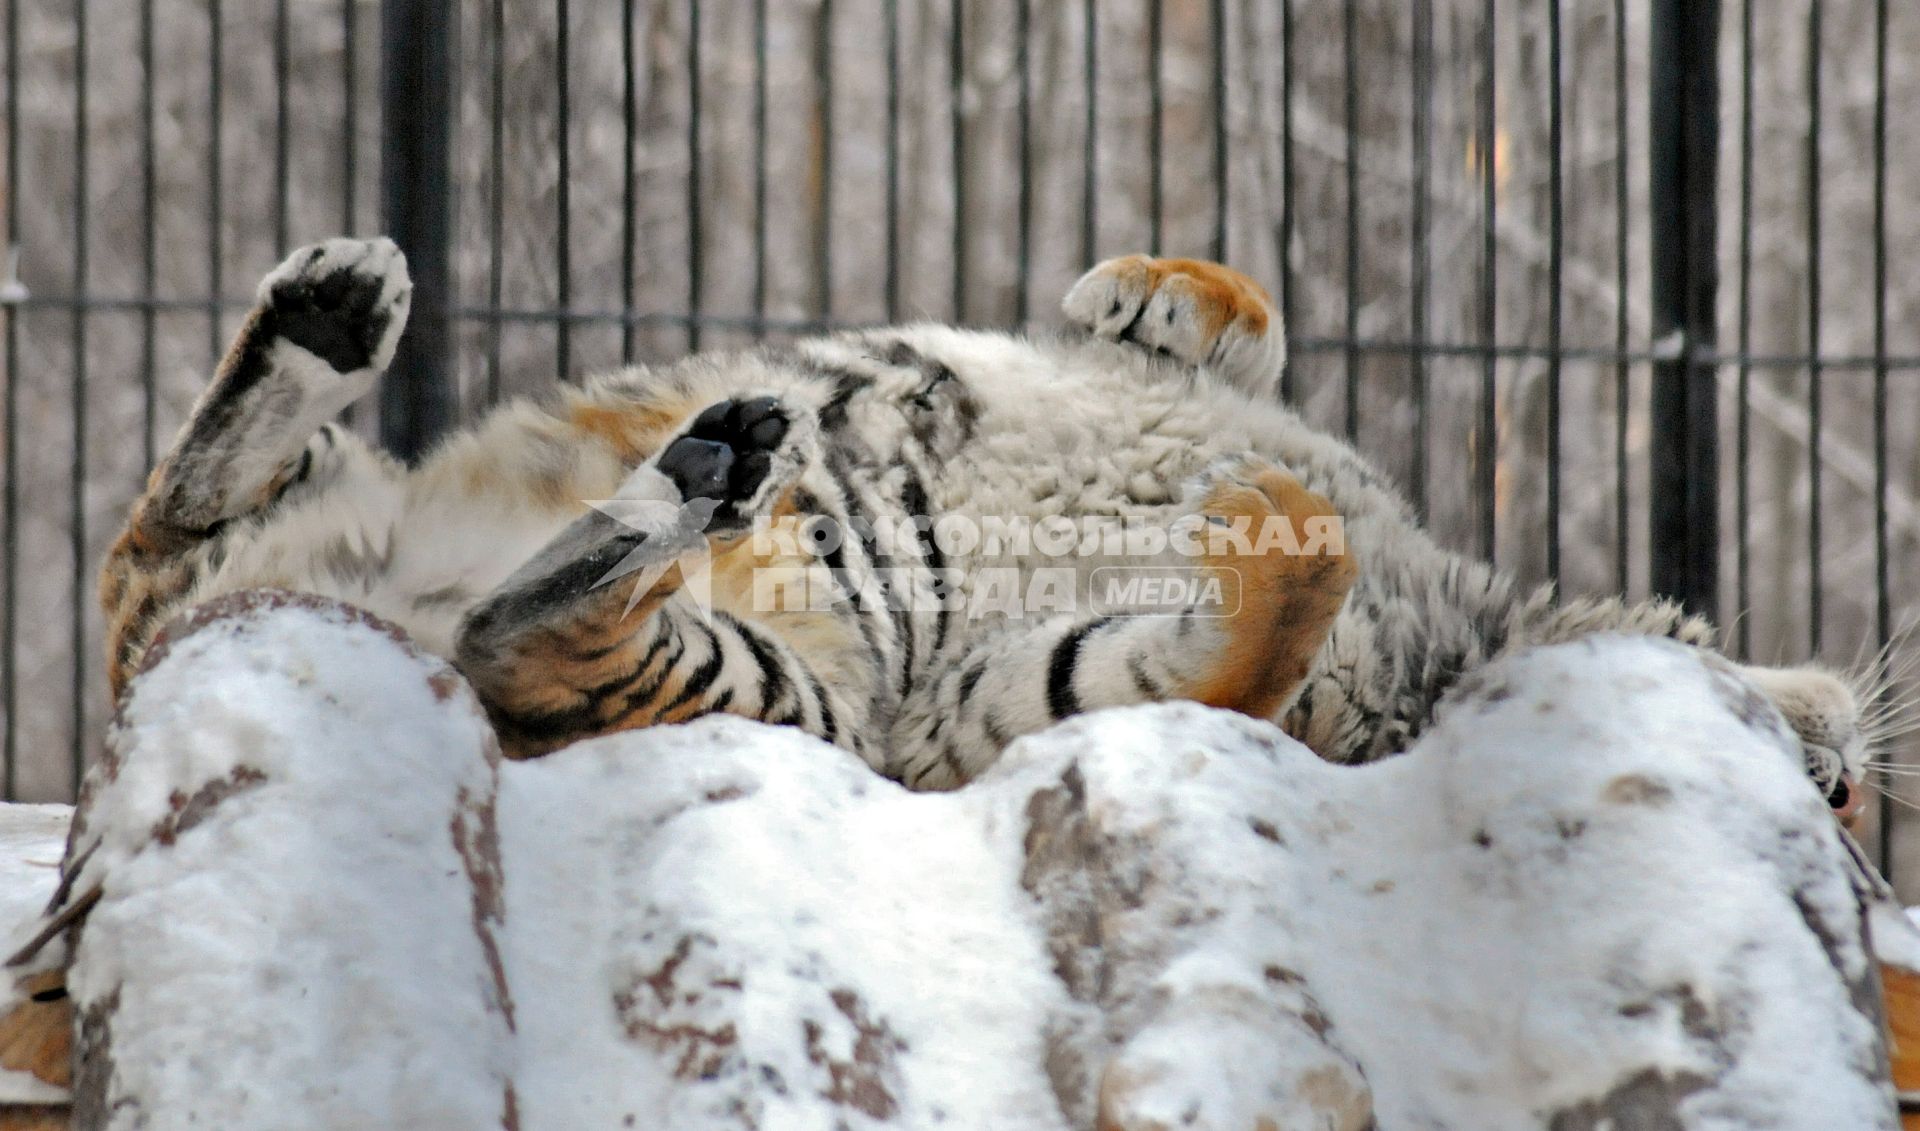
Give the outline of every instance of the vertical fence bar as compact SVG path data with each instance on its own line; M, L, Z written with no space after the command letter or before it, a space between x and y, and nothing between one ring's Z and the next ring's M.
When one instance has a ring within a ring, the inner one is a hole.
M1877 0L1875 11L1875 76L1872 143L1874 282L1873 333L1875 616L1876 639L1883 666L1891 663L1889 652L1892 640L1888 495L1888 312L1887 199L1888 24L1889 0ZM1891 881L1893 877L1893 810L1889 790L1881 790L1877 798L1877 855L1882 874ZM1882 695L1895 694L1889 689L1883 689Z
M1478 527L1481 558L1492 563L1496 553L1498 426L1496 411L1497 377L1497 187L1498 161L1496 0L1485 0L1481 30L1482 78L1479 132L1479 174L1481 182L1482 256L1480 286L1480 338L1483 352L1475 467L1475 487L1480 509Z
M284 255L289 252L290 130L290 114L289 97L291 54L288 0L275 0L272 35L275 126L273 148L273 178L272 219L275 255Z
M636 325L631 316L634 310L637 262L637 139L638 95L635 35L635 0L621 0L622 132L621 233L621 296L623 319L621 330L621 356L623 365L633 364ZM497 71L494 77L496 91L504 80Z
M88 6L91 0L74 0L75 61L74 76L74 144L72 291L75 301L71 318L72 382L70 489L71 615L71 733L70 764L74 793L77 797L86 762L86 706L92 697L88 694L86 657L93 651L86 634L85 617L88 566L85 513L88 368L86 334L89 263L89 176L88 157L89 125Z
M455 399L450 377L452 292L451 249L452 196L451 163L456 5L453 0L384 0L382 8L382 208L386 229L407 256L414 287L410 319L380 393L380 436L387 447L404 460L416 460L455 420Z
M1630 502L1628 460L1628 426L1631 368L1627 355L1630 338L1629 275L1629 218L1630 212L1628 86L1628 45L1626 0L1615 0L1613 49L1614 111L1616 142L1614 192L1616 205L1615 242L1615 279L1616 291L1614 393L1615 402L1614 441L1615 485L1615 571L1618 592L1627 593L1630 580Z
M899 52L899 0L885 0L886 93L885 144L885 270L884 297L886 318L889 323L898 322L900 314L900 239L899 235L900 177L901 70Z
M570 89L571 25L569 0L555 0L555 47L554 72L556 107L555 135L557 164L555 194L556 345L555 359L558 378L563 381L571 380L572 358L571 179L571 93Z
M336 231L346 236L359 233L357 200L359 113L360 84L359 79L358 8L360 0L338 0L341 47L339 55L339 74L342 105L338 139L340 159L340 190ZM357 402L344 407L339 416L340 423L349 430L357 428L361 414L368 410Z
M340 0L342 41L341 64L342 116L341 131L341 187L339 232L352 235L358 231L357 203L358 149L359 118L358 111L359 88L357 7L360 0ZM350 428L354 426L362 409L356 403L343 410L342 420Z
M142 225L141 294L150 300L157 294L157 269L156 192L157 188L153 0L141 0L139 11L138 50L141 62L141 203ZM140 370L143 409L141 438L142 474L154 465L157 391L156 336L156 311L151 301L142 304Z
M1716 384L1711 356L1715 349L1716 243L1719 0L1653 0L1650 39L1651 300L1655 346L1650 431L1650 567L1653 592L1677 598L1690 611L1712 617L1717 609L1718 491Z
M754 61L753 80L753 140L754 162L753 211L753 267L752 300L756 337L764 337L768 288L768 63L769 52L767 0L755 0L753 10Z
M688 0L686 53L688 104L686 148L688 165L686 192L687 222L687 304L688 320L687 339L689 350L700 349L704 301L703 219L701 141L702 114L701 91L701 25L699 0ZM823 3L823 18L827 6Z
M1562 460L1561 440L1564 237L1563 165L1562 40L1561 0L1548 0L1549 65L1548 70L1549 164L1549 256L1546 396L1547 400L1547 576L1557 587L1561 578L1561 528Z
M1754 0L1742 0L1740 159L1738 221L1739 229L1737 307L1736 448L1736 652L1742 660L1752 657L1751 528L1751 347L1753 234L1754 56Z
M1017 128L1016 133L1018 172L1016 215L1016 270L1014 308L1015 325L1024 325L1029 317L1029 295L1032 245L1033 175L1031 115L1032 81L1030 54L1031 18L1030 0L1017 0L1016 15Z
M18 390L18 337L21 308L11 302L5 306L4 347L5 380L4 429L4 488L5 500L3 549L5 556L4 587L4 638L0 640L0 707L4 707L4 760L0 767L0 791L9 802L18 798L17 638L19 541ZM19 255L19 218L17 186L19 182L19 0L6 0L5 17L6 98L5 103L5 214L6 254ZM7 282L13 281L11 266L6 269Z
M832 321L834 306L832 254L834 155L833 0L819 0L814 33L813 58L815 106L814 119L818 129L818 191L814 221L816 316L823 324Z
M1148 252L1157 256L1162 253L1163 231L1163 131L1164 111L1163 62L1164 0L1148 0L1147 35L1147 78L1149 98L1148 135Z
M1098 239L1097 205L1098 109L1098 43L1097 0L1086 0L1083 7L1084 35L1083 52L1085 103L1083 146L1083 172L1080 239L1081 243L1080 266L1084 270L1094 266Z
M358 233L357 196L359 117L358 0L340 0L342 42L341 63L342 115L341 124L341 186L339 231L344 234ZM363 408L357 403L342 410L341 421L350 429L356 427Z
M1360 213L1361 206L1358 183L1359 145L1358 107L1358 81L1356 55L1356 0L1344 0L1342 7L1343 92L1345 221L1344 370L1344 429L1348 441L1356 439L1358 431L1359 371Z
M490 118L490 173L487 349L486 398L488 405L498 402L501 394L501 364L504 222L506 186L504 133L506 69L505 50L505 0L494 0L491 13L490 44L492 71Z
M1226 41L1227 6L1224 0L1213 0L1210 20L1212 69L1213 137L1212 155L1214 190L1214 226L1212 238L1212 259L1217 262L1228 261L1229 212L1230 194L1228 68Z
M1294 0L1280 0L1282 74L1280 120L1282 162L1281 185L1281 212L1277 236L1277 260L1280 288L1280 305L1284 331L1290 341L1298 332L1295 311L1295 282L1291 265L1291 252L1295 215L1295 146L1293 128L1293 97L1295 74L1293 11ZM1295 366L1290 363L1282 373L1280 392L1283 402L1297 404ZM1289 347L1288 358L1294 357Z
M949 78L953 215L952 246L952 308L955 321L965 323L967 310L968 247L966 218L967 194L964 93L965 73L963 22L963 0L951 0L949 7Z
M342 36L341 76L343 97L342 128L341 232L349 234L357 232L357 167L359 123L358 108L359 79L358 70L358 0L341 0Z
M1417 514L1424 523L1429 515L1428 480L1429 448L1429 373L1426 351L1430 335L1429 320L1431 264L1430 231L1430 186L1432 159L1433 0L1417 0L1412 7L1412 153L1409 161L1412 174L1411 208L1410 329L1415 348L1409 358L1415 414L1410 488Z
M1822 181L1820 165L1822 85L1820 67L1823 33L1822 4L1817 2L1809 6L1807 29L1807 146L1805 154L1807 185L1807 216L1806 273L1809 432L1807 450L1809 484L1808 559L1808 655L1817 656L1821 650L1823 633L1822 522L1822 435L1823 431L1822 282L1820 275L1822 254Z
M208 230L208 287L206 295L209 361L217 362L223 350L221 306L224 261L223 232L225 209L223 194L223 14L221 0L208 0L209 38L208 79L209 113L209 148L207 210Z

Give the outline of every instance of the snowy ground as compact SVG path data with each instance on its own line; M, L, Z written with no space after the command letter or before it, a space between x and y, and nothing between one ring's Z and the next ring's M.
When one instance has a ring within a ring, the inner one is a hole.
M727 719L598 739L533 763L501 763L469 692L446 668L353 613L286 598L204 615L137 684L82 810L68 905L100 890L74 952L71 984L93 1073L78 1085L79 1126L667 1128L1275 1128L1710 1128L1893 1128L1874 983L1849 856L1776 714L1726 670L1666 642L1619 639L1559 647L1486 672L1408 756L1365 768L1329 767L1270 727L1186 704L1098 713L1020 743L989 778L956 795L912 795L799 733ZM0 888L37 910L53 885L50 869L5 863ZM42 816L30 854L47 857L58 815Z

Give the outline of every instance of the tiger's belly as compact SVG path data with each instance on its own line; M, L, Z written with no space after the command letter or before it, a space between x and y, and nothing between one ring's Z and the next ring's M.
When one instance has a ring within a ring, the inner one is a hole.
M1294 418L1276 407L1257 404L1206 379L1178 380L1141 361L1120 373L1088 363L1111 359L1103 350L1091 358L1068 352L1039 390L1024 387L1017 396L983 397L989 406L972 443L954 454L929 492L938 511L977 518L1059 516L1165 522L1180 513L1182 491L1216 459L1251 451L1272 457L1278 436Z
M438 497L431 507L416 505L397 484L363 490L330 492L292 505L245 540L235 540L217 569L210 573L189 598L190 604L240 589L272 587L313 593L351 603L401 626L427 651L451 657L460 620L468 610L570 523L580 510L513 508L483 497L454 500Z

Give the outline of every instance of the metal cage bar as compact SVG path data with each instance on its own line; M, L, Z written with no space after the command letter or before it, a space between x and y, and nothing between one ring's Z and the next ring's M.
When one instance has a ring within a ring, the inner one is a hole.
M687 0L685 63L687 70L686 187L687 245L687 307L689 314L687 337L689 349L698 350L701 344L701 315L705 306L703 239L705 228L703 216L701 83L702 69L701 46L701 6L698 0ZM823 0L821 14L823 24L829 19L830 5Z
M1822 97L1821 60L1823 31L1822 3L1809 5L1807 20L1807 108L1809 124L1806 137L1807 233L1805 282L1808 355L1808 427L1807 464L1809 477L1808 540L1808 651L1817 656L1822 649L1824 609L1822 575L1822 469L1821 450L1823 433L1824 373L1820 355L1823 325L1822 296L1822 182L1821 165Z
M1631 364L1627 356L1630 339L1630 314L1628 299L1630 282L1629 215L1630 206L1629 157L1627 0L1616 0L1613 9L1613 77L1615 145L1613 183L1616 215L1614 229L1614 258L1616 294L1614 328L1614 430L1613 439L1615 506L1615 588L1626 593L1631 581L1630 557L1631 537L1628 444L1628 411L1631 389Z
M1753 186L1754 132L1754 0L1742 0L1740 155L1738 221L1739 238L1736 313L1736 352L1740 355L1736 379L1736 606L1743 610L1751 607L1751 407L1753 365L1748 358L1752 342ZM1742 616L1736 630L1736 653L1744 660L1752 655L1752 619Z
M1353 344L1359 340L1361 248L1361 198L1359 185L1360 133L1358 122L1358 64L1356 58L1357 0L1344 0L1342 6L1343 90L1342 105L1345 142L1344 193L1344 324L1347 343L1344 370L1344 433L1350 442L1357 439L1359 430L1360 353Z
M1478 501L1478 547L1481 558L1493 563L1497 556L1497 468L1499 444L1497 408L1498 276L1497 203L1498 199L1497 40L1497 1L1484 0L1480 31L1481 82L1477 142L1477 170L1481 195L1480 340L1482 363L1475 451L1475 489Z
M456 6L452 0L385 0L382 11L382 209L386 230L407 256L414 289L408 328L380 388L380 429L382 441L402 459L417 460L457 419L451 369L453 284L450 249L452 228L451 131L454 108L454 52Z
M1547 412L1547 499L1546 524L1548 580L1558 587L1561 581L1562 409L1564 234L1564 132L1561 0L1547 0L1549 65L1547 72L1549 119L1549 240L1546 386Z
M1894 638L1890 571L1891 553L1888 496L1888 355L1889 308L1887 136L1889 89L1889 0L1875 0L1874 79L1872 142L1873 348L1876 362L1873 375L1874 551L1875 604L1874 613L1876 653L1885 664ZM1893 804L1890 792L1882 790L1876 800L1876 854L1886 878L1894 878Z
M1652 589L1678 598L1689 610L1712 617L1717 609L1718 495L1717 384L1710 359L1716 341L1718 81L1719 0L1655 0L1650 49L1651 263L1653 334L1657 355L1653 367L1649 553Z
M572 248L572 211L571 46L572 14L569 0L554 0L555 47L553 52L556 116L554 131L557 165L554 200L555 218L554 247L555 301L562 310L571 308L573 288ZM560 380L567 381L573 378L572 323L569 319L555 323L555 371Z
M4 532L5 575L0 600L4 605L4 619L0 629L0 708L5 709L4 760L0 765L0 788L8 801L17 799L20 740L18 705L18 581L20 554L18 426L19 416L19 348L21 308L16 301L4 307L4 342L0 344L5 367L4 437ZM18 192L20 164L19 127L19 0L6 0L4 35L6 77L5 130L5 172L7 181L5 227L8 256L16 254L20 235Z
M88 366L87 343L88 307L76 306L70 311L71 359L70 546L73 601L71 608L71 744L69 754L72 782L76 795L84 772L87 749L88 657L94 652L86 632L86 604L80 596L88 589L89 573L85 506L88 441L87 426ZM73 183L74 221L72 232L72 291L80 295L88 294L90 214L90 192L88 150L89 78L87 1L74 0L75 61Z
M1433 40L1433 0L1416 0L1411 9L1412 33L1411 131L1410 244L1411 250L1409 331L1414 342L1428 341L1432 283L1430 198L1433 158L1432 132ZM1414 432L1409 491L1417 514L1424 523L1429 516L1428 466L1430 414L1429 384L1431 375L1426 354L1417 352L1408 358L1414 401Z

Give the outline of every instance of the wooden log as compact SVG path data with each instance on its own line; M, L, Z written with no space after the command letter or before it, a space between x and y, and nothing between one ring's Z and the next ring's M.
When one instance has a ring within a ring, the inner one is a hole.
M1920 973L1896 965L1883 963L1880 967L1892 1081L1902 1098L1902 1127L1908 1131L1920 1131Z
M70 1108L66 1105L0 1105L0 1131L68 1131L70 1124Z
M65 970L51 970L23 978L20 988L28 997L0 1019L0 1069L29 1073L42 1082L58 1088L71 1086L71 1062L72 1006L65 990Z

